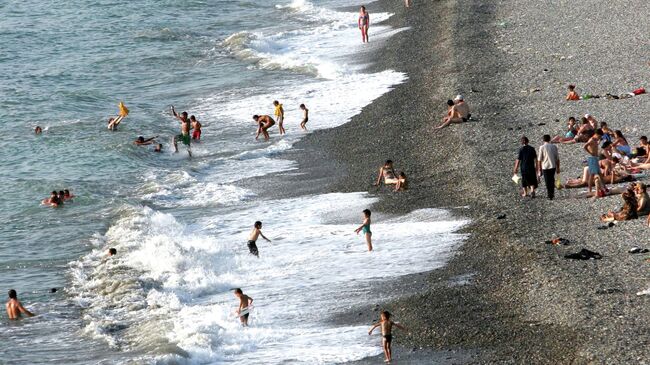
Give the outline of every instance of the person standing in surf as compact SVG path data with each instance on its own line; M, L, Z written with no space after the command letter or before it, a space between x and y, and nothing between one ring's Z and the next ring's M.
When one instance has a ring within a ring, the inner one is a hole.
M268 242L272 242L261 233L262 224L261 220L254 223L254 227L249 236L249 239L247 245L251 254L256 255L254 256L259 257L259 253L256 244L256 242L259 237L260 236Z
M184 111L179 115L175 112L174 106L171 106L172 115L178 119L180 123L181 127L181 134L174 136L172 140L172 144L174 145L175 153L178 153L178 148L177 144L178 140L181 140L183 144L187 146L187 150L190 157L191 157L190 142L190 135L191 123L188 117L188 113Z
M369 41L368 38L368 32L370 21L369 13L366 10L365 6L361 6L358 20L358 24L360 31L361 29L362 41L363 43L367 43Z
M376 327L381 327L382 337L382 346L384 351L385 357L385 362L389 362L392 361L392 350L391 346L392 342L392 327L393 325L399 329L406 330L406 328L398 323L396 323L390 320L391 314L387 311L383 311L380 316L380 321L374 324L369 331L368 333L370 336Z
M278 124L279 131L281 135L286 134L286 132L283 126L284 116L284 110L282 104L280 104L276 99L273 103L275 109L274 113Z
M363 210L364 218L362 225L355 230L355 231L358 235L361 231L364 234L368 249L368 251L372 251L373 250L371 237L372 239L372 233L370 229L371 219L371 212L368 208Z
M194 115L191 115L190 118L191 126L193 130L192 135L192 140L196 141L200 141L201 135L201 130L202 124L196 119Z
M309 111L306 107L305 104L301 104L300 107L300 108L303 112L303 117L302 121L300 125L301 129L305 131L307 130L306 125L307 121L308 123L309 115Z
M254 299L244 294L240 288L234 289L234 295L240 300L239 306L236 312L239 317L240 321L244 327L248 327L248 321L251 307Z
M8 293L9 299L6 304L6 310L9 320L15 320L20 318L22 313L29 317L33 317L35 315L26 309L17 298L17 293L14 289L10 289Z

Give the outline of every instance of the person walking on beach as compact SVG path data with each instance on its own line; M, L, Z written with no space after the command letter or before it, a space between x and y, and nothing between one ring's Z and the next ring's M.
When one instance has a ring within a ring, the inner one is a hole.
M274 113L278 124L278 128L281 135L286 134L286 132L283 126L284 116L284 110L282 104L280 104L276 99L273 103L275 109Z
M365 6L361 6L358 20L358 24L360 31L361 29L362 41L363 43L367 43L369 41L368 38L368 32L370 21L369 13L366 11L366 7Z
M601 173L599 162L598 152L600 136L595 134L582 146L588 155L587 160L588 168L587 183L588 189L588 193L591 193L592 189L593 181L595 176L600 176L601 181L605 181Z
M6 310L9 320L15 320L21 318L21 313L27 315L25 316L32 317L36 315L26 309L17 298L17 293L14 289L8 290L8 295L9 299L6 304Z
M301 129L305 131L307 130L306 125L307 121L308 123L309 115L309 111L306 107L305 104L301 104L300 107L300 108L303 112L303 118L301 123L300 124Z
M523 136L521 139L522 146L519 150L518 156L514 164L513 174L517 174L518 170L520 170L522 187L521 196L524 197L529 196L534 199L535 195L535 191L538 185L537 173L537 155L535 149L529 145L529 141L527 137Z
M254 256L259 257L259 253L256 244L256 242L259 237L260 236L268 242L272 242L261 233L262 224L261 220L254 223L254 227L249 236L247 245L251 254L256 255Z
M377 327L381 327L382 339L382 345L385 357L385 362L392 362L392 327L394 326L402 330L407 330L406 328L398 323L391 321L390 318L391 314L387 311L383 311L380 316L380 320L372 326L368 333L370 336Z
M538 162L538 176L543 176L545 183L549 200L554 200L555 184L555 175L560 173L560 162L558 149L555 145L550 143L552 137L548 134L543 136L543 145L539 147Z
M192 135L192 140L196 141L200 141L201 135L201 130L202 124L196 119L194 115L190 115L190 120L191 126L193 130Z
M236 312L238 315L242 326L247 327L248 325L248 321L253 301L253 298L249 297L243 293L241 288L234 289L234 294L239 300L239 304L238 308Z
M178 119L180 123L180 129L181 133L172 138L172 144L174 145L175 153L178 153L178 148L177 144L178 140L181 140L183 144L187 146L187 150L190 157L191 157L190 142L190 134L191 124L187 112L183 111L180 115L175 112L174 106L171 106L172 115Z
M256 141L261 133L264 137L265 141L268 141L270 137L269 136L268 129L273 126L275 122L270 116L266 115L254 115L253 120L258 123L258 128L255 137Z
M364 234L368 249L368 251L372 251L373 250L371 237L372 239L372 233L370 229L371 219L371 212L368 208L363 210L364 219L362 225L355 230L355 233L359 234L361 231Z

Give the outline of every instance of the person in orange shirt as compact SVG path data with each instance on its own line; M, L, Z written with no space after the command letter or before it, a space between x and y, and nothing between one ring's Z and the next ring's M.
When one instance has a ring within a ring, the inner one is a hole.
M580 100L580 96L578 94L575 90L575 85L570 84L569 86L568 84L568 89L569 91L566 97L566 100L571 101L573 101Z

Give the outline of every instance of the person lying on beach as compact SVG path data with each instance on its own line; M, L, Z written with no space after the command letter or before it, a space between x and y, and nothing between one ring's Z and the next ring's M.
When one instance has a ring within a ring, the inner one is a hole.
M266 115L254 115L253 120L258 124L258 128L255 137L256 141L261 133L263 136L265 141L268 141L270 137L269 136L268 129L273 126L275 122L270 116Z
M408 183L407 178L404 172L400 172L400 173L397 179L397 183L395 189L395 191L404 191L408 189Z
M574 117L570 117L567 122L567 132L562 136L556 136L551 139L551 143L575 143L575 138L578 133L576 126L576 121Z
M369 251L373 251L372 240L372 233L370 229L371 219L371 211L368 209L364 209L363 212L364 219L362 225L355 230L355 233L360 234L358 233L363 232L367 245Z
M236 313L239 314L244 311L249 310L249 307L251 307L254 299L244 294L240 288L234 289L234 294L239 300L239 305ZM239 316L240 321L243 327L247 327L249 318L250 312L248 312Z
M17 292L13 289L8 290L8 296L9 298L6 304L6 310L9 320L15 320L20 318L22 313L27 316L32 317L36 315L25 308L17 298Z
M303 112L303 118L300 124L301 129L305 131L307 130L306 125L307 121L308 123L309 115L309 111L306 107L305 104L301 104L300 107L300 108Z
M257 257L259 257L258 247L256 246L256 242L260 236L268 242L272 242L261 233L262 224L261 220L254 223L254 227L249 236L247 245L249 249L249 252Z
M63 201L60 200L56 191L52 191L50 197L42 200L42 204L44 205L48 205L53 207L57 207L61 205L63 205Z
M173 137L172 142L176 153L178 153L178 148L177 143L179 139L183 144L187 146L187 150L190 157L192 156L190 148L190 134L191 124L186 111L183 111L180 115L175 112L174 106L171 106L171 111L173 116L179 120L180 124L180 134Z
M616 211L610 211L607 213L602 215L600 219L603 222L622 221L634 219L638 218L637 209L638 207L637 200L633 191L629 189L622 194L623 206L620 210Z
M593 199L603 198L609 196L621 194L627 190L627 188L615 187L608 189L598 175L596 176L594 178L594 182L595 192L587 192L583 194L578 196L584 198L595 198Z
M286 134L286 132L283 126L284 116L284 110L282 104L280 104L276 99L274 102L273 100L274 109L275 107L274 112L278 126L279 131L280 135Z
M42 128L40 126L36 126L34 129L34 133L37 135L43 134L42 133Z
M360 11L360 13L358 19L358 26L361 31L362 39L362 43L366 43L369 41L368 38L368 31L370 23L370 18L365 6L361 6Z
M575 90L575 85L570 84L569 86L568 84L568 93L566 97L566 100L569 101L573 101L580 100L580 96L578 94Z
M385 358L385 362L392 362L392 327L394 326L402 330L407 330L406 328L398 323L391 321L390 318L391 314L387 311L383 311L380 316L380 320L372 326L368 333L370 336L377 327L381 327L382 339L382 345L384 352Z
M616 130L615 133L615 138L612 142L612 146L618 150L620 152L626 156L630 156L632 152L631 148L628 143L621 130Z
M163 148L163 145L159 143L154 147L154 150L152 151L156 152L161 153Z
M196 119L194 115L190 115L190 120L191 126L193 130L192 135L192 140L199 141L200 141L202 124Z
M587 187L589 183L588 179L591 179L591 185L595 185L595 176L599 177L603 183L607 181L613 184L618 184L618 183L635 181L635 179L632 175L626 174L623 176L621 176L614 174L613 179L611 175L591 175L589 171L589 167L587 166L583 168L583 176L573 179L568 179L565 184L563 188L578 188Z
M582 121L580 126L577 131L574 137L572 138L567 134L564 138L560 138L556 137L554 142L552 139L552 143L558 143L566 144L581 143L587 142L595 132L592 126L586 121ZM574 123L575 121L574 117L570 117L569 120L573 119Z
M142 136L139 136L133 143L136 145L140 146L149 145L154 143L154 140L159 136L156 136L146 139Z
M384 184L388 185L397 184L398 182L395 171L393 167L393 160L387 160L384 165L380 168L376 183L375 182L374 186L380 186L383 177Z

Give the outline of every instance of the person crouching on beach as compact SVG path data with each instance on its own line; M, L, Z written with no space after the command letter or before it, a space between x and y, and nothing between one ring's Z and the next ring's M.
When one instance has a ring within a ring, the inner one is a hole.
M256 141L261 133L264 137L265 141L269 141L269 136L268 129L273 126L275 122L270 116L266 115L254 115L253 120L258 123L258 128L255 137Z
M537 173L536 175L538 161L537 160L537 154L534 148L529 145L529 141L527 137L523 136L521 139L522 146L519 150L518 156L515 162L513 174L517 174L518 170L520 170L522 187L521 196L524 197L529 196L533 199L535 196L535 191L538 185Z
M373 250L371 237L372 239L372 233L370 229L371 219L371 211L368 209L364 209L366 210L363 210L364 219L362 225L355 230L355 231L358 235L361 231L364 234L368 249L368 251L372 251Z
M366 11L366 7L365 6L361 6L358 21L358 26L361 31L362 38L362 42L365 43L369 42L368 37L368 32L370 21L369 13Z
M381 327L382 337L382 346L384 351L385 357L385 362L389 362L392 361L392 327L394 326L402 330L407 330L405 327L398 323L391 321L390 318L391 314L387 311L383 311L380 316L380 321L374 324L369 331L368 333L370 336L377 327Z
M568 93L566 97L566 100L569 101L575 101L580 100L580 96L579 95L575 90L575 85L570 84L569 86L568 84Z

